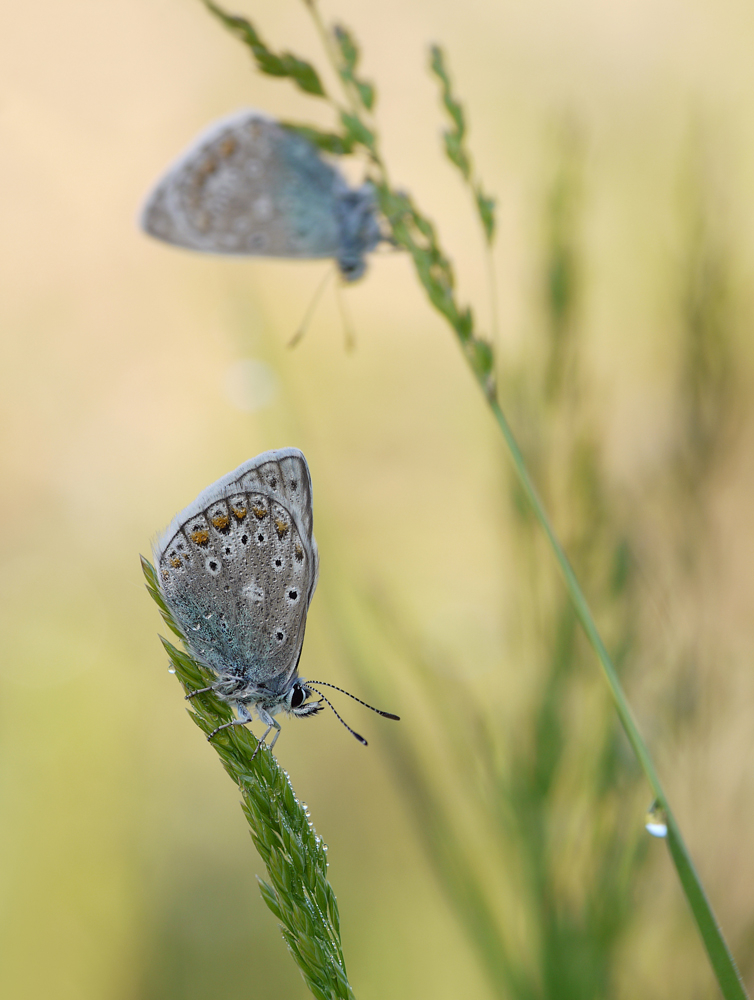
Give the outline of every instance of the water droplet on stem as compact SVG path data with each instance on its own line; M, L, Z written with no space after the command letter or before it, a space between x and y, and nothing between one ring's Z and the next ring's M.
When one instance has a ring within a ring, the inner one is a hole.
M665 813L657 800L655 800L647 813L645 821L645 828L651 835L657 838L666 838L668 830Z

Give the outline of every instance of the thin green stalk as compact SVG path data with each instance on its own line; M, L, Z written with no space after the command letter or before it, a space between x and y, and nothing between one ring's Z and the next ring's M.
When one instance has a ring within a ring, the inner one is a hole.
M623 728L666 819L668 845L685 893L699 928L711 963L725 997L743 1000L747 995L734 961L726 943L684 842L647 746L640 733L622 688L616 670L595 623L590 609L577 578L555 533L526 467L523 456L504 413L496 400L489 400L489 404L507 444L519 482L546 536L556 558L577 616L599 660Z
M465 140L467 127L463 108L453 93L444 53L438 45L432 45L430 52L429 68L440 81L443 105L450 119L451 127L444 130L443 134L446 156L460 172L473 198L475 211L484 236L484 253L488 279L490 306L490 331L493 342L497 341L499 333L496 283L492 250L496 228L495 209L495 199L486 194L473 166L473 161Z
M619 680L616 669L601 637L582 589L540 499L512 430L496 398L487 391L487 382L471 363L472 370L483 391L508 448L518 480L555 556L576 614L599 660L621 723L666 821L668 847L688 902L698 927L713 970L726 1000L748 1000L748 995L688 851L658 775L648 748L639 730ZM468 361L468 354L462 341L462 349Z
M321 43L331 65L335 69L342 81L344 91L352 112L357 115L360 110L359 102L347 80L342 79L339 64L339 54L331 35L324 24L314 0L302 0L311 15Z

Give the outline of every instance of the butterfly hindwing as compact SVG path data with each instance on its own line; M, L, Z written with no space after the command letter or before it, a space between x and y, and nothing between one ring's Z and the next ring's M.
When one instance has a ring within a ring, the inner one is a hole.
M317 582L318 554L312 531L312 492L308 468L302 453L290 448L259 455L204 490L197 499L178 515L156 543L154 551L162 593L192 652L220 678L239 677L252 689L267 692L285 689L295 672L303 642L307 611Z

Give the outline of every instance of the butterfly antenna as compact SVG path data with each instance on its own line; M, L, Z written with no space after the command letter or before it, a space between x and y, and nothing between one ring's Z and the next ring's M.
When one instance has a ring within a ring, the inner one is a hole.
M328 268L323 278L317 288L298 329L287 345L289 348L293 348L301 340L308 328L316 308L329 281L335 273L335 267Z
M341 289L340 285L336 283L336 299L340 313L345 335L345 343L346 351L350 352L355 349L356 343L353 324L346 305L344 296Z
M380 716L400 722L400 716L380 710L360 699L349 692L341 688L327 682L313 681L305 683L308 688L311 684L315 684L328 687L346 695L363 706L371 710Z
M323 700L324 700L334 713L336 717L344 726L362 745L366 746L368 745L367 740L351 728L342 718L329 700L320 692L307 683L306 687L311 690Z

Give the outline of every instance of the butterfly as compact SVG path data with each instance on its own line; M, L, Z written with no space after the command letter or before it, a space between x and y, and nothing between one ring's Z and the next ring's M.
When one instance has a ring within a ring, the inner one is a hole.
M299 449L287 448L258 454L205 489L189 506L175 517L153 546L160 592L192 655L217 677L210 686L191 693L189 698L210 690L237 710L237 718L210 733L210 739L221 729L250 722L255 713L266 727L257 751L274 728L273 747L281 729L274 716L282 712L303 718L320 712L324 701L358 741L367 742L344 722L327 698L314 685L336 687L326 682L302 680L298 674L308 609L317 584L319 559L313 532L312 483L306 459ZM379 710L342 691L382 716L394 719L399 717Z
M351 189L339 171L322 157L316 146L306 137L255 111L244 110L218 121L200 135L163 176L148 197L141 218L142 228L149 234L173 245L203 252L228 255L297 258L334 258L345 281L355 281L365 272L365 256L383 239L377 217L374 189L369 182Z

